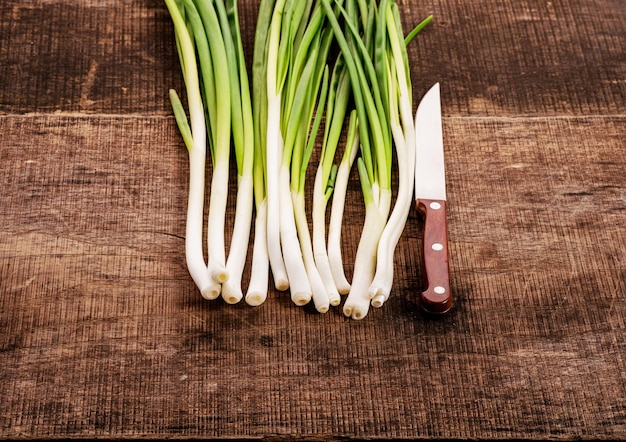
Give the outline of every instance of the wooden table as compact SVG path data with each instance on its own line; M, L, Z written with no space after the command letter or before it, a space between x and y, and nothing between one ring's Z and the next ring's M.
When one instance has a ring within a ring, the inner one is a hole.
M456 305L450 316L436 321L420 315L414 301L420 282L421 221L413 210L397 251L395 286L390 301L361 321L347 320L337 308L323 315L293 305L286 293L271 291L266 304L257 308L201 300L188 274L184 258L187 157L167 100L168 88L183 90L170 19L163 2L142 0L3 0L0 5L0 188L0 438L170 438L365 439L369 438L536 439L626 439L626 3L622 0L448 0L398 1L407 28L432 12L435 20L409 47L416 101L435 81L441 81L447 168L452 283ZM363 214L355 176L345 233L349 274ZM245 50L251 56L258 1L240 1Z

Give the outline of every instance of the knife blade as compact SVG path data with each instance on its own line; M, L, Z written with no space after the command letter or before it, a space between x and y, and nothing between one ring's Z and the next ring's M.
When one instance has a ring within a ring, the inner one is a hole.
M449 279L448 237L446 209L446 192L443 139L440 94L440 86L437 82L422 98L415 115L416 143L415 192L416 207L424 219L422 258L425 289L420 295L419 304L424 311L431 314L446 314L452 307L452 296Z

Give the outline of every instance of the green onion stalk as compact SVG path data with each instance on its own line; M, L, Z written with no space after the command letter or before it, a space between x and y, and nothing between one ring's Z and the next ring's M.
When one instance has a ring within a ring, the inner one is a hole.
M313 247L316 265L326 289L331 305L336 306L341 302L340 294L347 294L350 286L343 271L340 243L341 229L341 222L343 215L343 203L337 202L336 207L340 218L335 217L335 224L329 224L329 242L332 236L334 244L340 246L334 250L339 252L334 255L336 270L334 275L328 250L331 244L326 242L326 212L328 203L332 195L343 195L345 203L345 187L339 193L334 193L335 185L339 168L334 161L346 114L350 95L350 89L349 78L342 58L338 57L334 67L328 94L326 108L326 122L320 159L316 173L313 191L312 217L313 231ZM348 166L348 175L352 164L351 162ZM354 145L349 142L348 146Z
M226 302L231 304L239 302L243 297L241 282L246 260L251 228L253 204L254 130L251 97L239 24L236 0L216 0L215 2L222 31L228 60L231 100L232 137L235 153L237 169L237 191L236 208L234 224L226 267L229 277L222 285L222 296Z
M328 229L327 252L328 260L334 282L338 292L343 295L348 294L350 290L351 286L345 275L341 246L341 235L343 222L345 202L350 173L359 150L359 143L358 122L356 110L353 109L350 113L348 131L344 152L338 167L332 192L332 199Z
M377 253L377 262L376 273L369 290L369 296L374 307L381 307L388 298L392 287L394 270L393 266L395 249L406 223L413 200L412 196L415 168L415 129L412 111L412 90L406 45L433 17L429 16L412 31L407 39L403 38L401 21L397 6L394 2L386 11L385 15L391 51L388 55L389 103L391 128L395 144L398 167L398 192L394 208L381 236Z
M305 205L305 177L307 168L321 120L328 87L328 70L326 65L321 86L315 119L312 121L310 135L305 147L303 141L299 143L298 150L305 148L303 152L294 153L292 165L291 195L297 232L306 272L311 286L312 298L316 309L322 313L328 311L331 299L320 274L314 256ZM311 87L309 93L310 101L318 94L319 82L314 81L312 84L318 87ZM306 128L307 124L305 123L300 126Z
M301 48L299 53L295 47L298 43L296 39L300 25L294 12L298 12L297 4L302 6L303 2L287 0L285 23L290 24L282 29L280 46L284 60L284 81L285 85L281 109L279 110L280 130L283 143L279 161L278 177L279 187L278 191L280 228L279 233L286 270L288 276L292 301L299 306L306 305L312 298L311 282L308 277L300 246L294 214L294 210L291 192L291 165L296 139L302 135L299 129L305 103L305 97L308 85L311 81L313 65L316 61L312 58L299 57L295 54L302 54L307 48ZM304 66L300 63L296 63L295 59L309 62Z
M178 127L188 151L190 171L185 244L185 253L188 270L193 280L204 298L209 298L215 288L215 284L209 274L204 258L202 244L203 213L206 151L206 142L207 134L204 110L196 60L196 49L193 36L187 28L182 9L174 0L164 0L173 21L177 45L187 96L189 111L189 122L178 94L172 88L169 93Z
M267 101L265 115L267 119L265 126L266 137L265 152L265 182L267 197L267 209L268 217L280 213L279 172L283 147L283 139L280 128L281 100L287 61L284 57L279 59L279 49L281 41L281 32L283 25L283 16L286 0L276 0L273 9L267 39L265 73L266 77L266 97ZM287 290L291 282L288 277L281 249L280 222L280 217L266 223L267 231L266 235L268 255L275 286L278 290Z
M269 260L267 242L268 208L266 178L266 169L267 115L267 57L270 23L276 0L262 0L259 7L254 44L254 51L252 69L252 74L254 141L255 146L253 172L253 184L255 207L255 230L251 271L251 275L245 299L248 304L254 306L261 305L267 299L268 287Z
M215 127L211 128L214 135L214 143L210 143L212 158L212 175L211 179L207 231L208 271L217 286L210 296L211 300L217 298L221 292L221 285L228 280L229 274L226 265L225 240L225 216L228 197L231 136L231 92L229 63L224 36L213 2L196 0L192 3L196 6L201 19L209 46L209 53L198 53L199 57L210 57L213 68L213 76L215 83ZM185 0L186 7L191 4L192 0Z

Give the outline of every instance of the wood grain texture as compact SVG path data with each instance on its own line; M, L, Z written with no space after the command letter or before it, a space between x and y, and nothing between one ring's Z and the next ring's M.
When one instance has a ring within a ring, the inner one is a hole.
M0 128L5 140L2 206L16 208L1 217L6 232L1 241L0 355L2 375L0 430L4 436L236 436L299 435L314 437L434 437L471 438L623 436L625 428L624 295L626 291L623 173L626 166L621 150L624 119L453 119L443 121L449 156L449 220L452 281L457 303L450 317L440 322L421 317L414 302L419 284L420 219L414 211L399 246L394 293L386 305L361 322L348 321L336 309L325 315L293 306L285 294L274 293L260 309L201 300L184 266L185 154L171 118L3 117ZM589 164L586 176L571 172L576 161ZM559 170L549 166L560 163L565 145L571 158ZM357 238L359 225L350 221L347 235ZM605 133L602 141L584 136L588 133Z
M434 14L434 21L409 47L416 100L436 81L441 81L445 115L605 115L620 114L626 106L626 84L624 80L626 43L624 28L626 6L622 0L559 0L541 3L531 0L511 2L500 0L454 2L429 0L418 1L398 0L407 30L429 14ZM6 0L0 4L0 42L0 84L9 86L0 88L0 113L63 112L170 115L170 108L166 92L171 87L182 88L171 23L164 4L158 1L130 0L111 1L79 0L38 0L34 1ZM240 8L245 51L251 56L258 1L241 1Z
M201 300L183 262L188 159L167 102L167 88L182 86L168 13L160 2L136 0L4 0L0 6L0 224L0 438L241 438L335 440L380 438L523 439L626 439L626 162L625 3L617 0L531 2L480 1L399 1L407 26L434 12L436 21L410 46L416 100L436 81L441 81L446 162L451 283L456 307L441 321L423 317L415 303L420 284L421 217L413 209L397 250L393 294L381 309L373 309L364 321L348 321L337 308L324 315L292 305L288 294L272 291L266 304L258 308ZM347 271L350 275L363 215L357 176L351 177L345 227ZM250 52L257 2L240 1L246 50Z

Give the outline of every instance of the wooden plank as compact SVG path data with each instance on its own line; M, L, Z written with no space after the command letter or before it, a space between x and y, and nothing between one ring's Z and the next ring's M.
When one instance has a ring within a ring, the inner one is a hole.
M0 16L7 18L0 21L0 38L2 42L0 84L12 85L0 91L1 110L6 113L51 112L74 112L116 114L121 113L138 113L161 114L170 109L167 94L169 87L181 88L180 70L175 50L171 21L163 2L125 1L43 1L25 2L9 0L0 4Z
M424 14L414 10L423 8L435 15L434 25L417 38L414 46L409 48L411 60L419 65L413 73L419 88L441 81L443 100L449 104L445 111L448 115L473 115L507 116L528 115L607 115L623 113L626 90L623 73L625 69L623 54L626 47L626 4L619 0L570 1L560 0L541 3L523 0L514 2L492 1L432 2L405 2L410 18Z
M419 284L420 222L413 211L398 249L394 292L387 304L359 322L346 320L336 308L324 316L292 305L287 294L273 292L261 308L202 301L186 271L183 248L187 158L172 117L62 116L0 116L2 139L0 179L3 234L0 239L0 434L3 438L128 437L302 437L318 439L443 437L448 438L624 438L626 434L626 308L626 271L623 180L626 162L623 152L624 117L494 118L445 118L452 284L458 301L452 315L438 322L421 316L412 302ZM349 199L346 239L358 239L362 209L357 197ZM346 260L353 260L353 246L346 245Z
M171 87L183 90L170 21L163 3L134 0L4 0L0 5L0 200L2 231L0 246L0 438L246 437L278 439L413 438L527 439L626 438L626 310L624 151L626 85L624 78L626 3L620 0L531 2L398 0L407 29L431 12L436 20L409 46L416 99L436 80L442 83L447 162L452 283L457 304L450 317L438 322L421 316L413 302L419 284L420 221L414 211L398 248L394 294L387 304L360 322L346 320L336 308L324 316L292 305L287 294L274 292L262 308L202 301L188 275L183 256L187 158L172 118L166 92ZM358 197L348 199L345 255L349 274L363 214ZM240 3L245 49L251 55L257 1ZM350 190L358 196L358 180L353 177Z
M407 30L429 14L435 14L434 22L409 46L416 100L436 81L441 82L446 115L620 115L626 106L623 55L626 51L626 4L620 0L558 0L540 4L530 0L511 2L475 0L461 2L428 0L417 2L399 1ZM166 91L172 87L183 90L170 20L163 2L82 0L66 1L37 1L4 0L0 7L0 34L0 84L10 86L0 88L0 113L64 112L165 115L171 114ZM258 2L244 1L240 5L245 51L251 55Z

